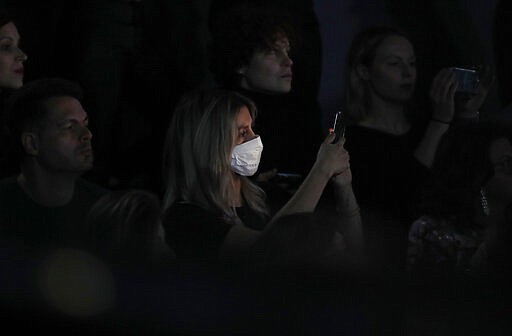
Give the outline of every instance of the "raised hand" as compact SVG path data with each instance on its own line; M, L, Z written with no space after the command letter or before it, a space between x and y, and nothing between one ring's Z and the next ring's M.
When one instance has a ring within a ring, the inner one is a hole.
M455 103L454 98L457 87L457 83L455 75L449 68L444 68L435 76L430 89L430 97L432 105L432 119L435 120L446 123L450 123L454 117L455 113Z
M320 147L317 156L316 164L326 176L330 178L334 176L338 175L345 171L349 168L349 156L347 151L343 147L345 140L344 138L340 139L337 143L332 143L335 137L335 134L331 133L326 138Z

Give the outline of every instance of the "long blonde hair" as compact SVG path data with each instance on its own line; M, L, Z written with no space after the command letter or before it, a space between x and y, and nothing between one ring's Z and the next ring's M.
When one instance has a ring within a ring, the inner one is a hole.
M232 149L237 135L236 117L242 107L247 107L254 121L256 114L256 108L253 102L247 98L235 92L215 89L194 91L185 95L177 105L167 133L164 156L164 178L166 178L166 188L163 205L165 210L178 200L194 204L210 211L219 212L227 218L233 218L237 216L232 207L232 200L236 198L234 187L234 177L230 167ZM242 195L250 208L265 218L268 214L264 192L245 177L241 176L241 185Z

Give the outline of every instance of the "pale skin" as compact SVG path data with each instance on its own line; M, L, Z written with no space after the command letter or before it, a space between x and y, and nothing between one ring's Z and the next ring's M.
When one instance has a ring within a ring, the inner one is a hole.
M278 34L271 50L258 50L254 52L248 63L236 71L242 75L240 86L246 90L265 93L271 95L277 95L289 93L292 87L293 73L292 69L293 61L289 55L291 48L289 39L283 34ZM260 181L267 181L275 177L278 172L276 168L268 171L259 173L257 179Z
M270 94L282 94L290 92L292 81L292 68L293 62L289 56L290 48L290 44L287 37L281 35L275 42L272 50L266 51L256 51L252 56L248 64L238 69L238 73L243 76L239 85L243 88L251 91L262 92Z
M23 64L27 59L27 55L19 48L20 36L15 25L11 21L0 28L0 91L3 89L17 89L23 85L23 73L24 71Z
M320 147L315 164L297 191L287 203L272 219L266 229L268 230L279 217L294 213L313 212L316 207L326 185L331 179L336 191L338 210L340 215L339 230L345 234L348 247L353 247L357 256L362 255L362 237L361 220L357 203L351 187L352 176L350 170L348 153L343 146L344 140L336 144L331 143L334 139L334 134L329 134ZM231 229L222 245L221 252L222 256L227 258L236 256L256 242L261 233L248 228L241 224L237 224ZM239 134L235 145L251 140L256 136L252 130L252 119L247 108L242 108L237 118ZM238 199L233 201L233 206L241 204L240 177L233 172Z
M375 58L370 66L360 64L356 69L358 76L362 78L367 84L370 90L371 100L371 110L367 117L359 123L363 126L392 134L399 135L409 132L410 126L405 114L405 103L411 99L416 79L415 53L411 44L404 38L397 36L390 36L384 40L376 52Z
M432 104L432 119L429 123L423 138L414 153L419 162L428 167L432 166L434 159L436 150L442 136L448 129L450 124L454 119L473 118L478 117L478 110L486 98L488 90L493 81L493 75L488 67L479 72L480 82L477 88L476 94L468 97L468 99L462 99L457 105L456 98L456 92L458 85L454 73L448 68L443 68L436 76L433 81L430 92L430 97Z
M371 109L367 117L358 124L362 126L382 131L389 134L400 135L407 133L410 129L411 125L406 116L406 104L412 97L416 76L415 53L412 45L406 38L399 36L388 36L377 49L375 58L370 66L360 65L356 68L358 75L369 84L371 100ZM433 80L430 91L430 97L432 104L432 117L420 142L414 152L415 158L426 167L431 167L439 141L448 128L455 115L455 94L457 87L455 76L450 69L446 68L440 71ZM489 72L484 73L477 94L460 106L461 113L458 117L468 117L477 115L477 111L485 98L492 79Z

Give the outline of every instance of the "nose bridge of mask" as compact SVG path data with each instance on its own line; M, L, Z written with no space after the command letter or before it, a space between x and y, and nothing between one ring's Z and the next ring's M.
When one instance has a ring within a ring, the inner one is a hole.
M256 137L256 138L235 146L232 153L232 159L234 159L238 165L243 165L254 164L254 160L259 161L259 158L263 149L263 145L259 136Z

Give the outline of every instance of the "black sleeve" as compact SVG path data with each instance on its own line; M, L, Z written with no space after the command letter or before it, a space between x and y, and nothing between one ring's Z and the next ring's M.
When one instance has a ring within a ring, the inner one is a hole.
M220 253L220 249L228 233L232 226L224 221L221 216L214 214L194 205L184 204L175 204L168 209L164 215L163 224L165 231L165 238L167 243L174 251L178 259L217 259Z

